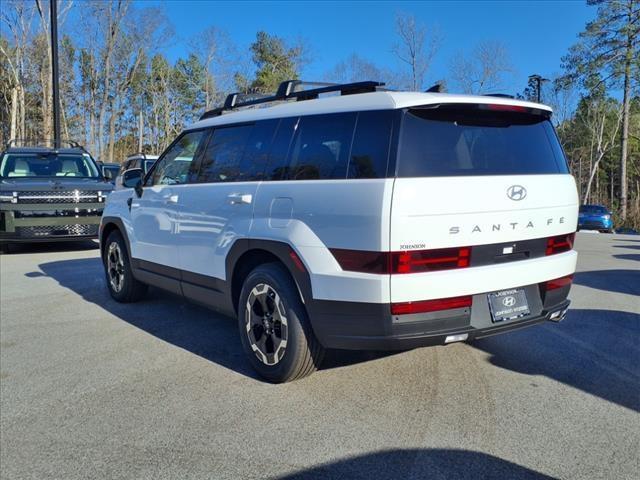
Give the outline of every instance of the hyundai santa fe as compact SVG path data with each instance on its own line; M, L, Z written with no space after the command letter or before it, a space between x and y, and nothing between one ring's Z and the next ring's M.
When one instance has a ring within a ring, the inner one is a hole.
M573 177L550 121L551 110L545 105L498 97L387 91L377 82L317 86L304 90L301 81L284 82L273 97L246 99L232 93L222 107L205 113L202 119L182 132L145 175L139 168L123 172L123 187L109 196L100 227L101 250L110 294L121 303L141 300L148 285L159 287L237 318L243 349L256 371L271 382L284 382L307 376L319 366L325 349L402 349L474 339L564 317L577 256L573 248L579 202Z

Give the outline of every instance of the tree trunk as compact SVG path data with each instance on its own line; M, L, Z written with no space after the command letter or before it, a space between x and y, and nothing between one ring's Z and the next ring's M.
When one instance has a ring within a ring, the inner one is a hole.
M138 147L138 152L142 152L143 151L144 129L144 125L143 114L141 110L139 113L139 121L138 130L139 134Z
M18 86L12 88L11 95L12 100L11 101L11 108L10 127L10 131L9 140L16 138L17 129L18 99Z
M111 114L109 120L109 133L108 156L108 162L113 162L114 154L116 123L118 113L116 110L115 105L111 101Z
M599 165L605 153L600 153L597 158L593 166L589 177L585 194L583 200L583 204L589 204L591 188L593 180L596 176Z
M631 91L631 79L632 53L633 48L630 34L629 32L626 50L624 82L623 104L622 127L621 151L620 160L620 213L622 221L626 220L627 212L627 160L628 146L629 126Z

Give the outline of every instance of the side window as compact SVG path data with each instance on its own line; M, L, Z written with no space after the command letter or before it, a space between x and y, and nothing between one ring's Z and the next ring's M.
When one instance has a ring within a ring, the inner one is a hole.
M366 111L359 113L350 156L348 170L348 178L386 178L387 167L392 126L393 111Z
M357 114L352 112L334 114L307 116L301 117L294 141L289 156L289 171L288 178L295 180L320 179L342 179L346 178L350 147Z
M241 164L241 174L237 181L241 181L264 180L268 161L271 144L279 122L278 120L267 120L265 121L260 121L255 124L247 142Z
M253 124L244 126L216 128L214 131L205 151L197 180L199 183L226 182L240 181L247 173L246 166L242 164L242 160L247 142L254 128Z
M155 166L151 178L151 185L165 185L182 184L188 182L191 165L200 144L205 135L205 131L197 131L189 132L180 137L164 154Z
M273 143L269 157L269 163L265 175L265 179L270 180L279 180L286 179L288 174L287 157L293 135L299 120L297 117L281 119L278 126L277 132L273 140Z

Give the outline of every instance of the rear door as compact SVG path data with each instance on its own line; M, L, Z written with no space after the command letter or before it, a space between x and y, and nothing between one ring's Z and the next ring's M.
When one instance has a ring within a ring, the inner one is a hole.
M547 114L517 107L512 110L502 105L453 106L407 110L402 122L391 212L390 251L440 250L436 252L404 255L406 259L416 259L404 272L421 272L411 275L391 275L391 299L395 302L442 298L531 284L573 272L575 257L562 257L521 268L511 261L545 257L546 238L576 231L578 200L575 184ZM476 267L471 271L456 269L456 265Z
M533 113L515 108L509 111L507 106L462 106L454 105L410 110L404 116L399 147L398 165L392 204L391 249L439 248L476 245L545 237L575 231L578 199L574 182L552 126L544 112Z

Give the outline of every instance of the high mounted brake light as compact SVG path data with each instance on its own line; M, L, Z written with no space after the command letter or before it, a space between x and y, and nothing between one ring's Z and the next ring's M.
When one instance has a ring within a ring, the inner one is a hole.
M343 270L366 273L387 274L397 274L416 273L469 267L470 263L471 247L455 247L442 249L389 252L377 252L341 249L330 249L331 252L338 262Z
M524 112L528 112L534 109L530 109L526 107L514 105L494 104L485 104L480 106L481 110L482 108L494 111L505 111Z

